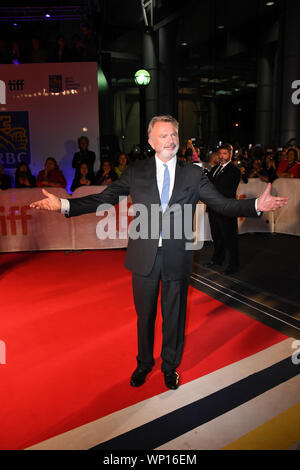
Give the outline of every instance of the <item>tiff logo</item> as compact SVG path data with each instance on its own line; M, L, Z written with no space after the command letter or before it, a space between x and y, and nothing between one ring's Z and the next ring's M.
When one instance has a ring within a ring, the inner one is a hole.
M13 206L9 208L8 215L2 215L1 213L6 211L5 210L4 206L0 206L0 234L4 236L8 235L8 225L10 225L10 235L17 235L17 221L21 221L22 235L28 235L28 226L27 221L33 218L32 216L26 213L30 206L22 206L19 211L19 206Z
M0 80L0 104L6 104L6 86L4 81L2 80Z
M2 340L0 340L0 364L6 364L6 345L4 341Z
M17 91L21 90L22 92L24 85L24 80L16 79L18 80L9 80L8 84L10 92L11 91Z

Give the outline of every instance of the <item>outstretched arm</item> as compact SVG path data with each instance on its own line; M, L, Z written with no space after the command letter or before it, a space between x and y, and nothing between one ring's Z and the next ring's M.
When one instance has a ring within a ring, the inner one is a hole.
M128 195L130 191L131 168L129 166L119 179L115 181L101 193L86 196L79 198L68 199L70 208L68 216L75 216L87 213L96 212L99 205L104 203L113 205L119 202L119 197ZM62 207L62 203L61 199L45 190L46 189L41 189L46 198L31 203L30 207L34 209L61 212Z
M287 204L288 202L288 197L276 197L271 195L271 184L269 183L263 193L256 199L248 199L238 200L231 198L227 198L220 194L211 182L204 176L200 181L198 189L199 189L199 198L212 209L217 212L230 217L245 217L258 216L257 212L264 212L273 211Z

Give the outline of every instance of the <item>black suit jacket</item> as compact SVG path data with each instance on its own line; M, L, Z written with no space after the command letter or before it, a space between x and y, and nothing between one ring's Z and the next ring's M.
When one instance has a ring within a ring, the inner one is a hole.
M163 222L170 218L171 235L168 239L163 237L163 268L165 277L170 280L181 279L189 276L192 269L193 251L186 249L186 243L191 243L192 237L192 222L197 202L201 200L218 212L231 216L257 216L254 199L242 200L228 199L221 195L209 180L200 167L180 161L176 165L174 186L168 208L160 219L158 228L153 221L154 217L151 217L151 207L160 207L160 199L156 177L156 168L155 157L145 160L136 162L128 167L118 180L114 182L100 194L91 195L80 198L69 199L70 205L70 211L69 216L77 216L81 214L95 212L101 203L114 204L119 203L119 197L131 195L133 205L140 204L144 205L148 212L148 216L144 224L148 223L148 233L156 232L153 237L133 239L129 234L128 245L125 266L134 273L145 276L151 273L157 252L159 236L163 226ZM189 227L184 232L184 205L189 205L186 210L190 210L191 214ZM182 221L182 237L175 238L172 229L174 225L178 227ZM137 212L136 217L140 217Z
M240 170L230 161L225 167L214 179L213 175L219 165L213 167L209 174L209 178L220 193L224 196L231 198L236 198L236 192L240 182Z

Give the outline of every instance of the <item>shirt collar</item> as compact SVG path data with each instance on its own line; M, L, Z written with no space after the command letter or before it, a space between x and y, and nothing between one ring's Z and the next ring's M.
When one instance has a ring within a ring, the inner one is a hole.
M223 165L220 166L223 168L223 169L232 161L230 160Z
M157 167L165 168L164 167L163 165L166 163L169 169L175 168L177 160L177 156L175 155L173 158L166 162L164 162L155 155L155 158Z

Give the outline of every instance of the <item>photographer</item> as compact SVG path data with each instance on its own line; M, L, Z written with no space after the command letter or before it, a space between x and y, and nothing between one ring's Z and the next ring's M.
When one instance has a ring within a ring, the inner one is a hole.
M246 166L244 164L243 160L241 160L238 156L232 158L232 162L240 171L240 181L246 184L248 183L248 178Z

